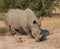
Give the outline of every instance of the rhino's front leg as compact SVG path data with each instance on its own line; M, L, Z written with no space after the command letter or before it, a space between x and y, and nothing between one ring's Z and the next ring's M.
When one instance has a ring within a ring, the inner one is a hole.
M29 37L30 38L32 38L31 30L30 30L26 28L24 28L24 29L26 33Z

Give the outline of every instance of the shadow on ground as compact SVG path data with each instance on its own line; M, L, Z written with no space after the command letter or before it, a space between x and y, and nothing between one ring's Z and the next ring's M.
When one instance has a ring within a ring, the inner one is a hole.
M42 37L40 40L41 41L45 41L47 36L51 35L50 34L50 32L46 29L41 29L41 33ZM22 35L27 35L25 31L22 29L21 31L17 30L15 31L17 31Z
M19 29L15 29L15 32L16 30L19 34L23 35L27 35L23 28Z
M5 34L7 31L7 29L2 27L1 29L0 27L0 36L5 35Z
M41 34L43 35L41 39L39 40L41 41L45 41L47 36L51 34L50 33L49 31L45 29L41 29ZM0 36L7 36L5 35L9 33L6 32L8 32L6 28L0 28ZM19 34L26 35L27 35L25 31L24 33L24 30L18 31L20 30L15 30L19 32Z
M50 32L49 31L45 29L41 29L41 34L43 35L41 39L39 40L41 41L45 41L47 36L51 35L50 34Z

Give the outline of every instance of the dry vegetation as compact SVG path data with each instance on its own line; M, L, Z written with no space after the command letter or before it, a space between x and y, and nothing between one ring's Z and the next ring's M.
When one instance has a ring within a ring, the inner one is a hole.
M8 35L9 34L6 30L6 26L4 22L5 21L0 21L0 35L3 35L3 36L0 36L0 49L60 49L60 18L43 18L42 23L41 21L42 25L42 27L41 25L42 30L48 31L50 35L46 36L46 40L41 42L35 42L35 40L33 39L29 39L29 37L24 35L23 36L19 35L21 36L14 35L16 36L5 36L4 35ZM45 33L47 33L46 31ZM7 33L6 34L6 32L7 32Z
M0 12L0 20L3 20L4 14L3 12Z

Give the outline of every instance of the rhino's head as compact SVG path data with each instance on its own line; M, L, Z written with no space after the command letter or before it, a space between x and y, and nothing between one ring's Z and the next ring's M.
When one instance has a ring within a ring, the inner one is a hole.
M40 38L41 40L42 35L39 33L41 33L39 21L35 20L33 20L32 25L32 29L31 27L32 36L36 39L34 40L39 41Z

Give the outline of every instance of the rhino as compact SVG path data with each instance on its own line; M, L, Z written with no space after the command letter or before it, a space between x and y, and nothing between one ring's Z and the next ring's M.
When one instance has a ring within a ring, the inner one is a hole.
M24 10L18 9L11 9L5 14L5 18L4 19L8 28L11 32L12 36L13 34L14 33L18 31L16 31L17 29L21 30L23 27L23 29L27 34L28 36L33 37L35 37L33 38L37 41L39 41L42 36L40 33L41 33L39 20L35 15L33 11L30 9L28 8Z

